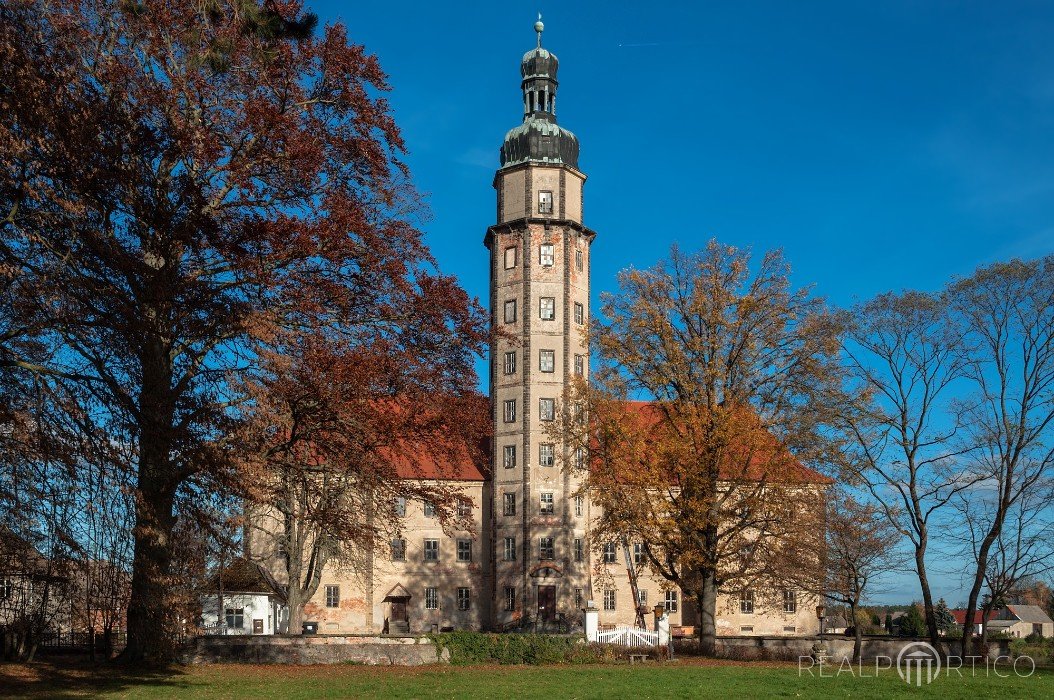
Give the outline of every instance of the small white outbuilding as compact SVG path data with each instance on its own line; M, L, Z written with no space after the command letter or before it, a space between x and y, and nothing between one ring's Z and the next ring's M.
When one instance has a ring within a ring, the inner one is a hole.
M210 583L210 591L202 596L202 629L205 634L224 635L269 635L286 632L288 625L288 610L281 597L271 586L256 565L244 559L238 559L215 576Z

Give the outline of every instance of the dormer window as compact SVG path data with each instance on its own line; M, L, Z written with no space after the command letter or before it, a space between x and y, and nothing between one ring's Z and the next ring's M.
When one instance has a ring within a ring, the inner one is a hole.
M542 214L553 214L553 193L550 191L546 191L539 191L538 204L538 212Z
M554 259L555 257L553 244L542 244L540 247L540 263L542 267L552 267L554 264Z

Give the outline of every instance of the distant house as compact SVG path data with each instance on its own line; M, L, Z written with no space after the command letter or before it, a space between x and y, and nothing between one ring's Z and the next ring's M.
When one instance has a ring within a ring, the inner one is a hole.
M828 634L841 634L845 633L848 627L848 623L844 617L840 615L830 615L823 618L822 632Z
M1009 605L1000 612L998 623L1010 623L1005 625L1005 631L1008 635L1019 638L1027 637L1032 634L1037 634L1045 638L1054 637L1054 623L1042 608L1036 605Z
M954 609L949 611L960 629L965 625L966 613L966 609ZM974 627L974 634L981 635L984 615L982 610L976 610L973 615ZM986 617L989 622L998 618L999 611L990 611ZM992 631L990 626L989 631Z
M70 629L69 577L65 568L48 559L30 542L7 527L0 527L0 630L19 628L35 634L52 633Z
M283 598L268 582L256 565L240 557L210 580L209 590L202 598L202 629L207 634L230 635L268 635L287 632L288 610Z

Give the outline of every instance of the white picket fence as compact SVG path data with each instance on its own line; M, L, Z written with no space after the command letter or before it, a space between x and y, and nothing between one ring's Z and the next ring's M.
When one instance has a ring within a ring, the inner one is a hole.
M659 646L659 632L648 631L640 628L628 626L619 626L613 630L597 633L597 642L630 647Z

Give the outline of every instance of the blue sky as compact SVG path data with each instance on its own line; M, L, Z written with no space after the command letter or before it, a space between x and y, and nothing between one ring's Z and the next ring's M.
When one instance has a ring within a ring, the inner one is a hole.
M544 13L545 45L560 57L559 122L579 137L586 184L585 223L599 233L593 247L593 294L612 289L618 269L652 265L675 243L695 249L711 237L759 252L781 247L793 267L795 280L840 306L892 289L932 289L989 261L1054 253L1054 51L1054 2L899 2L895 1L645 3L641 2L449 2L355 3L316 0L309 4L324 22L342 19L353 39L377 54L394 87L389 99L405 136L416 186L428 195L432 218L423 225L442 270L457 275L472 295L487 298L487 257L481 241L495 214L492 181L504 132L521 121L518 60L534 43L535 12ZM945 564L936 589L953 604L962 598L953 564ZM901 601L917 595L909 577L884 598Z

